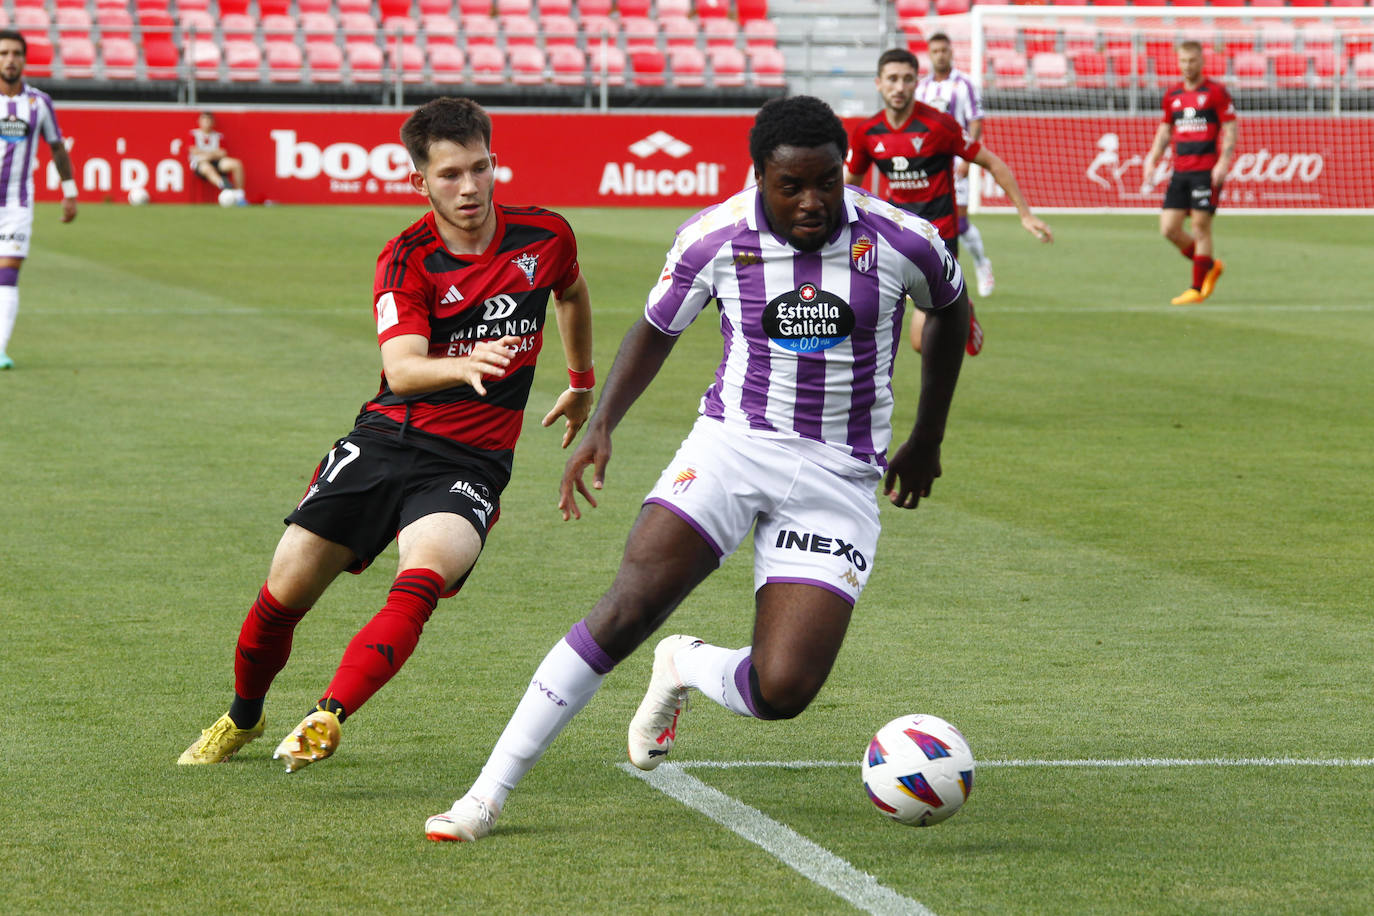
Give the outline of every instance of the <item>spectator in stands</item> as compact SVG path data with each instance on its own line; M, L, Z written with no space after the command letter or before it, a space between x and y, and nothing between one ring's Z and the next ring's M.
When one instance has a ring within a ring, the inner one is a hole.
M872 163L888 180L888 197L894 205L932 222L948 251L957 258L959 237L954 188L954 161L957 156L986 168L1016 206L1023 227L1045 243L1054 241L1050 227L1031 213L1010 166L966 132L951 116L914 99L920 69L915 55L903 48L886 50L878 59L877 87L885 109L855 127L850 135L845 178L847 184L858 184ZM971 309L967 353L975 356L982 348L983 332ZM924 316L919 310L914 313L910 329L911 347L921 352Z
M926 41L932 72L918 82L915 96L917 100L944 112L956 120L974 142L982 139L984 116L977 90L969 75L952 66L953 51L950 39L944 32L936 32ZM960 243L965 244L974 260L978 295L988 297L994 290L995 280L991 263L985 253L981 233L968 219L969 179L969 161L958 157L954 167L954 182Z
M77 188L71 161L55 116L52 100L47 94L26 84L23 75L27 54L27 40L18 31L0 30L0 95L6 99L8 114L0 123L0 132L6 151L3 170L0 174L0 370L12 369L14 365L6 351L18 312L18 276L28 252L33 222L34 184L33 173L40 136L49 146L62 189L61 219L65 224L76 217Z
M1196 41L1186 41L1179 45L1178 60L1183 81L1169 90L1163 98L1163 116L1144 164L1142 194L1153 193L1155 166L1173 139L1174 170L1164 197L1160 223L1161 234L1192 262L1192 285L1170 301L1173 305L1199 304L1210 296L1225 267L1221 260L1213 258L1212 223L1225 176L1231 166L1239 129L1232 99L1224 86L1203 76L1202 45ZM1183 230L1183 222L1191 213L1191 232Z
M235 205L246 206L246 199L244 189L244 168L241 160L228 155L224 147L223 135L215 129L215 115L209 111L202 111L199 116L198 127L191 130L192 140L189 156L189 164L194 173L221 191L233 192Z

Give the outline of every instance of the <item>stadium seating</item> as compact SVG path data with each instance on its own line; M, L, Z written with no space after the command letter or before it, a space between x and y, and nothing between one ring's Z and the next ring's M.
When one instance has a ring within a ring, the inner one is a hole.
M88 37L93 24L92 16L83 8L65 8L59 6L55 11L53 20L60 36L80 35L84 37Z
M1102 53L1090 48L1080 48L1067 52L1073 74L1073 84L1079 88L1104 88L1107 84L1106 76L1107 66L1106 58Z
M253 40L257 31L258 24L256 18L243 14L223 15L220 20L221 36L224 42Z
M496 20L489 16L467 15L462 18L462 33L464 43L470 46L481 45L497 45L498 27Z
M268 79L272 82L297 82L301 81L304 64L304 58L300 49L294 42L269 39L264 43L264 57Z
M1060 89L1067 88L1069 84L1069 70L1067 57L1062 53L1050 51L1041 51L1032 57L1030 63L1030 74L1037 89Z
M426 47L431 79L437 83L458 83L463 81L466 58L464 52L455 45L449 44L431 44Z
M387 66L392 73L399 74L405 83L422 83L425 79L425 61L423 53L417 45L403 43L398 45L394 44L388 46L386 53Z
M539 31L538 25L528 14L510 14L499 17L501 31L508 51L511 47L524 45L533 46L538 43Z
M544 52L534 45L519 45L508 49L511 79L515 85L542 85L546 80L545 72L546 60Z
M753 19L744 23L742 30L747 48L762 47L777 47L778 26L770 19Z
M438 16L453 18L453 0L418 0L418 12L421 17Z
M992 57L991 64L994 86L999 89L1020 89L1026 87L1027 65L1026 59L1016 52L1008 52Z
M95 72L96 47L89 37L69 35L59 39L59 55L62 67L63 78L91 78Z
M546 50L561 45L569 45L576 46L578 41L578 27L576 21L567 15L553 14L545 15L541 13L539 23Z
M648 49L652 50L658 48L659 29L658 24L652 19L645 17L622 17L620 24L625 48L633 57L634 51Z
M745 80L746 62L743 52L732 46L711 46L707 51L711 69L713 86L724 88L743 87Z
M141 48L142 47L145 77L151 80L168 80L177 78L180 59L180 51L169 33L143 31ZM28 66L32 67L35 57L35 42L29 40Z
M419 26L417 22L408 15L391 15L382 20L381 29L379 36L387 46L391 46L399 39L402 44L413 45L418 41Z
M338 23L331 13L311 12L302 14L300 22L300 30L306 44L335 43L338 30Z
M684 47L698 47L699 30L696 21L681 16L661 17L659 23L666 44L669 48Z
M665 70L666 62L663 54L656 49L646 48L642 48L629 52L633 83L637 87L661 87L665 85Z
M767 0L737 0L736 5L737 17L742 27L752 22L768 21L768 7Z
M785 86L785 61L782 52L774 46L751 46L747 52L750 74L754 86L768 88Z
M461 17L474 16L483 16L490 17L493 13L492 4L492 0L458 0L458 11Z
M1232 74L1234 86L1239 89L1262 88L1266 85L1267 59L1264 55L1251 51L1243 51L1236 54L1232 59Z
M705 85L706 57L698 48L687 46L680 46L669 49L669 65L671 72L673 85L682 88L697 88Z
M707 47L727 46L734 47L737 43L739 35L739 30L737 25L733 20L720 18L709 18L702 21L702 31Z
M305 46L305 55L311 81L319 83L337 83L342 81L343 72L343 52L337 44L313 43Z
M648 18L652 12L650 0L617 0L616 9L622 21L634 18Z
M411 0L377 0L377 16L384 21L389 17L398 16L410 17L411 13Z
M468 50L468 61L474 83L486 85L505 83L505 54L493 44L472 45Z
M572 0L537 0L536 5L536 10L541 20L551 16L572 17Z
M426 47L432 47L439 44L444 44L452 46L457 44L459 31L457 22L449 16L443 15L426 15L421 21L421 30L424 37Z
M297 23L294 17L287 15L270 15L262 17L261 28L264 40L291 41L295 39L297 28Z
M590 17L609 17L612 12L612 0L577 0L576 6L578 17L584 20Z
M625 54L618 48L609 44L604 46L598 43L589 46L588 50L589 72L588 83L595 86L601 85L603 78L607 86L624 86L626 81L625 75L627 64Z
M219 81L223 55L219 44L212 40L196 40L191 42L186 50L186 56L194 71L195 78L204 81Z
M25 33L27 51L25 65L25 76L44 77L52 76L53 72L54 46L50 39L42 35Z
M698 18L704 21L712 19L729 17L730 11L730 5L729 0L694 0L693 9Z
M355 82L381 82L384 61L383 52L375 43L353 42L345 45L345 53L351 78Z
M339 19L340 31L343 37L345 45L363 44L375 47L378 28L376 20L370 13L362 12L341 12Z
M100 47L104 75L110 79L120 80L137 78L138 47L128 37L106 37L101 40Z
M133 19L127 9L105 8L97 8L94 19L94 25L102 42L112 39L131 39L133 32Z
M230 40L223 44L223 56L227 74L229 81L258 81L261 77L262 53L254 40Z
M1374 52L1362 52L1354 57L1351 68L1354 76L1355 87L1359 89L1374 89Z
M549 47L548 55L552 76L552 81L555 85L566 86L581 86L587 83L587 58L582 50L573 45L560 45Z

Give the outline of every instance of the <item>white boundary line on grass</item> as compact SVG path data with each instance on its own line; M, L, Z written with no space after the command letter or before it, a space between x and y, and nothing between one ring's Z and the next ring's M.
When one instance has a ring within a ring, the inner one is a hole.
M867 914L937 916L927 907L884 886L873 877L758 810L706 784L685 772L687 768L718 769L753 768L793 769L859 767L856 761L689 761L676 764L666 763L647 773L623 762L619 768L763 849L813 883L833 893ZM1259 757L1255 758L1146 758L1035 760L1013 759L978 761L978 767L1009 768L1045 767L1066 768L1281 767L1374 767L1374 758L1309 758Z
M919 902L897 893L827 850L759 811L705 784L674 764L664 764L648 773L623 762L620 768L687 806L699 812L764 850L815 884L832 892L862 911L872 914L914 914L918 916L936 916Z

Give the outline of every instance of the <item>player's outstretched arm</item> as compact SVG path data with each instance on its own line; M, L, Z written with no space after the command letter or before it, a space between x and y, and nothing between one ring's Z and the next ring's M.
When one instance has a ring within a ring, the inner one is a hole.
M642 316L630 329L623 340L604 386L603 392L581 442L568 459L560 485L559 507L564 521L582 516L573 491L579 492L592 508L598 505L590 489L601 490L604 484L605 470L611 455L611 435L629 409L656 376L678 338L661 332ZM588 464L594 469L591 489L587 487L583 475Z
M1212 186L1215 194L1219 194L1231 167L1238 137L1238 121L1232 120L1221 125L1221 138L1219 156L1212 172Z
M974 162L987 169L1015 205L1023 227L1042 242L1049 243L1053 242L1053 235L1049 226L1032 213L1009 166L984 145L979 151Z
M423 335L405 334L390 339L381 344L383 367L391 390L398 396L410 397L465 384L470 385L479 395L486 396L483 379L503 377L520 340L519 336L508 336L497 339L477 342L469 354L455 357L432 357L428 355L428 340Z
M916 421L909 437L892 455L884 482L884 490L893 505L914 510L922 498L930 495L934 479L941 475L940 450L948 415L964 354L969 327L969 305L966 290L956 301L945 308L925 313L922 343L922 382Z
M584 277L579 275L578 279L554 299L555 313L568 369L580 372L590 371L593 365L592 348L592 316L589 289ZM560 394L551 410L542 420L542 425L547 428L560 416L565 417L565 429L561 447L567 449L589 416L594 401L591 390L575 391L570 387Z

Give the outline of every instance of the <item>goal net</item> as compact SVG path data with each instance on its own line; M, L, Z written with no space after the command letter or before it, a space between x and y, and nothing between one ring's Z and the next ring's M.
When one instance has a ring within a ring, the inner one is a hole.
M1151 176L1142 174L1143 163L1161 117L1163 93L1178 83L1177 44L1194 39L1203 45L1205 75L1224 84L1233 96L1239 119L1239 141L1219 202L1228 210L1374 211L1374 43L1374 7L1077 6L975 6L967 15L923 18L899 23L908 43L922 58L926 37L940 30L952 38L956 66L968 72L982 93L985 138L992 150L1011 165L1029 201L1038 210L1113 210L1158 209L1172 166L1168 155ZM983 175L971 187L971 206L993 211L1010 204L991 176Z

